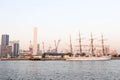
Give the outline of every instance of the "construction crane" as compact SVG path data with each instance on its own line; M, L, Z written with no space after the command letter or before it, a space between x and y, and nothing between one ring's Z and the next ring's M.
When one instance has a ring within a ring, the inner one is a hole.
M56 54L58 51L58 47L61 40L59 39L56 43L56 40L54 40L55 46L55 50Z

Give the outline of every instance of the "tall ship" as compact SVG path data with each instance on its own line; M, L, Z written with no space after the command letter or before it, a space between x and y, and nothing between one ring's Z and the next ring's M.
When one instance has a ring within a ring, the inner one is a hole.
M101 49L101 53L95 52L94 43L94 39L92 35L92 34L91 32L90 45L90 52L89 50L88 54L84 53L82 49L82 46L81 41L82 43L81 39L82 40L79 32L79 56L78 56L75 54L73 54L73 56L66 59L66 60L71 61L77 61L81 60L79 61L86 60L111 60L111 56L106 53L108 52L105 52L105 48L104 43L103 35L101 35L101 47L100 45ZM73 52L72 49L71 36L70 38L70 44L71 54ZM81 57L81 55L82 55L82 56Z

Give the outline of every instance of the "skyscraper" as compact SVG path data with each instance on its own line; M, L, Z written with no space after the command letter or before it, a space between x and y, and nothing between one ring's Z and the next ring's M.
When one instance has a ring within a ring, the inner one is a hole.
M11 51L11 47L9 45L9 35L7 34L3 34L1 40L1 57L6 58L7 58L7 57Z
M11 51L11 55L10 53L11 58L18 57L19 53L19 41L10 41L9 43L9 47L10 45L12 49Z
M19 43L17 42L15 43L14 44L14 51L13 54L14 52L14 57L18 57L19 49Z
M16 57L18 57L19 51L19 41L10 41L9 44L9 46L13 47L12 48L10 56L13 58Z
M33 46L33 55L37 55L37 27L35 27L34 29L34 33Z
M29 46L29 51L32 56L33 50L33 44L31 44L31 40Z
M3 34L2 36L1 45L4 46L8 46L9 44L9 35L7 34Z

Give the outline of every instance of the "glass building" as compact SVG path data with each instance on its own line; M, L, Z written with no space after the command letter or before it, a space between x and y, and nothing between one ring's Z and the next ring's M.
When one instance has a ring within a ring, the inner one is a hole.
M3 35L2 36L1 41L1 45L4 46L8 46L9 44L9 35L5 34Z
M3 34L1 40L1 57L3 58L7 58L7 57L9 54L11 50L11 47L9 47L9 35L7 34Z
M19 41L10 41L9 44L9 46L12 46L12 50L10 56L12 57L10 58L18 57L19 53Z

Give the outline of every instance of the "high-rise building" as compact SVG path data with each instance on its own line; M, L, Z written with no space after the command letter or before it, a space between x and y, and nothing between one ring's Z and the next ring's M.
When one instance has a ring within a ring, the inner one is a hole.
M40 44L37 44L37 52L41 51L40 50Z
M9 35L8 34L4 34L2 35L1 44L3 46L8 46L9 44Z
M18 57L19 53L19 41L10 41L9 44L10 47L11 45L12 49L10 56L13 57Z
M11 47L9 45L9 35L7 34L3 34L1 40L1 57L3 58L7 58L9 54L11 51Z
M1 44L0 46L0 57L1 55Z
M37 27L35 27L34 29L34 33L33 46L33 55L37 55Z
M40 56L42 52L40 50L40 44L37 44L37 55Z
M18 58L19 48L19 43L14 43L14 52L13 52L16 58L17 56Z
M29 51L32 56L33 50L33 45L31 44L31 40L29 46Z

